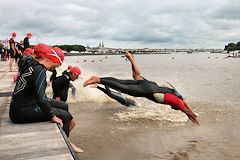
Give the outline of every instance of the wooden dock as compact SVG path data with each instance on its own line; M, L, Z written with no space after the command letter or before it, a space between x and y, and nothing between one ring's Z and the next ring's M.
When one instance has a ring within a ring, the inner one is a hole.
M0 73L0 160L62 160L73 160L78 159L75 152L72 149L65 134L61 132L57 124L49 122L45 122L24 124L13 124L9 118L9 114L10 92L13 90L14 84L12 84L12 76L14 73L11 74L4 72L1 68ZM2 66L1 61L0 66Z

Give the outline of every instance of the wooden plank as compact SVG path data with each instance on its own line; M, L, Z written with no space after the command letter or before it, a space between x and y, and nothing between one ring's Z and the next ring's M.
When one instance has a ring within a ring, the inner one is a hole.
M43 122L22 124L18 124L12 123L9 117L9 109L11 97L10 96L10 92L14 90L14 85L12 82L12 74L6 73L0 73L0 85L1 83L0 90L1 90L0 95L0 160L17 160L21 159L28 160L32 159L33 160L73 160L73 157L69 150L65 141L61 133L56 124L50 122Z
M51 148L51 152L49 152L50 150L45 150L32 152L28 152L20 154L13 154L4 156L0 156L1 160L16 160L25 159L23 160L32 159L38 159L49 160L50 158L56 160L58 160L57 156L61 155L60 158L65 159L63 158L67 159L72 160L74 159L72 158L70 153L64 153L62 149L52 149Z
M33 160L72 160L71 154L60 154L62 155L48 156L38 158L30 159Z
M31 140L41 140L51 138L60 138L60 139L62 138L61 135L57 134L58 132L54 130L50 130L44 131L36 130L38 131L30 132L25 132L25 134L20 133L10 134L1 135L0 138L0 144L3 142L1 141L5 141L5 140L10 142L12 141L17 142L18 140L21 141L25 141L26 139ZM1 145L0 147L0 151L1 149L2 146ZM2 144L3 145L5 144Z
M57 129L55 124L54 124L50 122L46 122L25 124L15 124L10 122L10 120L7 121L9 121L8 123L2 122L0 125L0 135L5 134L11 134L22 133L33 132L38 130L43 132L44 131L52 130L56 132Z
M69 151L66 147L65 141L64 141L60 135L52 131L46 131L44 132L32 132L24 134L17 134L5 135L0 137L0 159L4 158L5 157L20 157L24 158L28 157L32 158L51 155L56 155L65 153L69 153Z
M19 159L36 159L34 158L40 159L43 157L42 159L47 158L55 157L62 154L69 155L66 157L61 157L58 159L69 159L69 156L73 159L71 154L68 149L64 140L56 124L49 122L30 123L26 124L18 124L12 123L9 117L5 117L0 123L0 160Z

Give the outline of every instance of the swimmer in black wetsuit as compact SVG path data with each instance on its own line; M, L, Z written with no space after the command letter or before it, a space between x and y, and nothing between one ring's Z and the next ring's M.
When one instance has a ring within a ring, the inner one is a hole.
M60 76L55 78L52 82L53 96L54 99L59 100L66 102L67 100L68 95L68 91L70 87L74 87L75 88L70 82L71 81L75 81L81 73L80 69L77 67L70 67L70 70L65 72Z
M69 88L71 88L72 95L75 96L76 94L76 89L74 85L70 82L69 84ZM62 75L68 74L69 73L71 68L72 68L71 64L69 67L68 65L68 69L62 72ZM77 72L77 74L78 74L78 73Z
M97 88L106 94L110 97L116 100L123 105L128 106L126 107L135 106L137 105L136 102L128 98L124 97L121 93L110 90L111 89L107 86L105 86L105 88L98 86L97 87Z
M57 76L57 72L55 68L52 72L52 74L50 78L50 83L52 83L55 78L56 80ZM76 94L76 89L74 85L70 82L69 84L69 88L71 88L72 94L74 97ZM63 71L62 74L62 75L66 75L67 74L68 75L70 70L72 67L73 66L68 66L68 69Z
M24 39L23 46L24 44L24 50L30 47L29 39L32 37L32 32L31 34L30 31Z
M135 63L133 55L126 51L125 57L126 56L130 61L132 66L133 76L134 80L122 80L111 77L107 77L101 78L97 76L93 76L84 83L84 87L85 86L92 84L101 84L106 85L121 92L132 96L139 97L144 97L157 103L165 104L170 105L173 109L180 110L185 113L192 122L198 125L199 125L196 115L195 115L190 107L178 92L173 88L158 86L155 82L149 81L145 79L141 76L140 71L138 67Z
M38 62L29 57L19 68L20 76L17 81L12 98L10 106L10 110L9 115L11 120L16 123L27 123L47 121L51 121L60 124L68 137L70 132L76 124L68 110L68 104L47 98L45 93L46 87L46 71L51 70L61 65L65 54L54 53L48 45L41 44L39 49L34 47L34 51L46 54L46 58L43 59ZM73 148L76 152L82 152L84 151L72 144Z
M18 63L18 62L23 56L24 48L23 43L22 39L19 44L17 41L16 46L18 50L18 52L15 57L15 62Z
M16 45L14 40L17 34L15 33L17 32L13 32L12 35L12 36L9 41L10 49L9 48L10 58L11 56L9 64L10 68L10 71L13 71L13 69L12 69L15 57L18 53L18 50L16 46L14 45Z
M57 76L57 72L55 68L52 72L52 74L50 78L50 82L52 82ZM69 71L72 67L73 66L68 66L68 69L62 72L62 75L68 73L69 73Z

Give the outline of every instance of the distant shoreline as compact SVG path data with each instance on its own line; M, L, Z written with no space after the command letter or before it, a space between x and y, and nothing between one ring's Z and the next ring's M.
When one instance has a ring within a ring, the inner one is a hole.
M86 56L90 55L88 56L95 55L123 55L123 53L65 53L65 56ZM171 54L176 53L183 54L181 53L192 54L198 54L207 53L216 54L217 52L216 53L206 52L197 52L199 53L195 52L191 53L183 52L164 52L166 53L162 52L164 53L135 53L133 54L142 55L146 55L153 54L151 55L162 54ZM220 54L227 54L229 53L219 52L217 53Z

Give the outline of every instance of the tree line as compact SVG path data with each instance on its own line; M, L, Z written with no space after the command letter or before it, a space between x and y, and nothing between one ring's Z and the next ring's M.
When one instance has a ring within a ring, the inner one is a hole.
M81 45L54 45L56 46L60 47L59 48L68 52L75 51L80 51L78 52L86 51L85 47Z
M231 51L240 50L240 42L235 43L237 44L233 43L229 43L227 46L226 44L224 50L229 51L227 52Z

